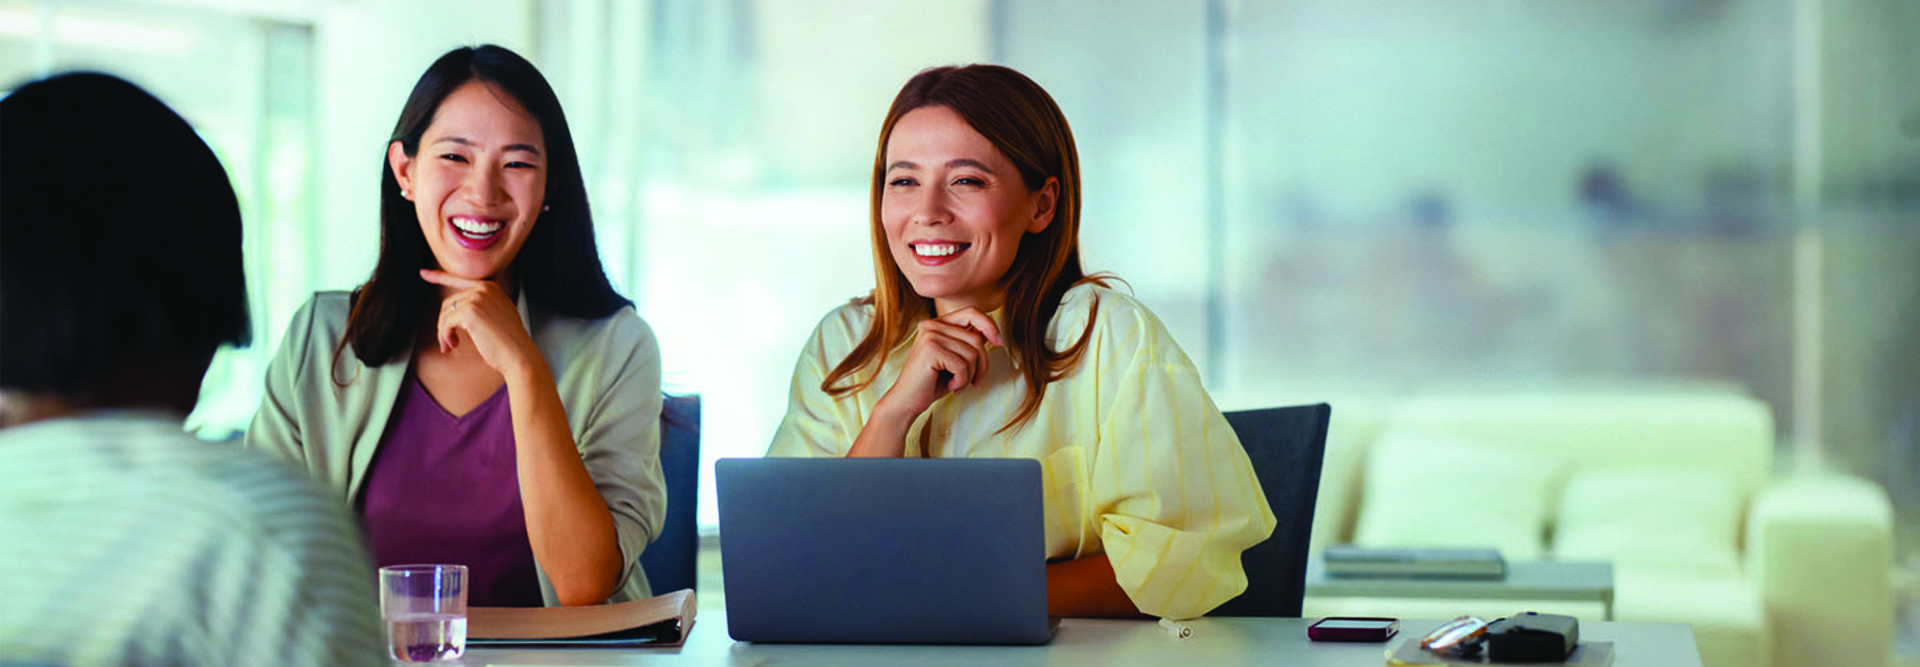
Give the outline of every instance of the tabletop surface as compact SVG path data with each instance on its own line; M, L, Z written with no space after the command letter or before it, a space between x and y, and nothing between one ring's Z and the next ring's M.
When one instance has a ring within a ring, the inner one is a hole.
M674 664L693 665L977 665L981 664L1068 667L1077 665L1282 664L1310 667L1344 665L1384 665L1387 650L1436 628L1442 620L1403 620L1401 633L1385 644L1309 642L1304 631L1313 619L1283 618L1205 618L1188 621L1193 636L1179 641L1154 621L1066 619L1050 644L1026 647L991 646L783 645L735 642L727 636L724 611L701 612L687 644L676 648L628 649L582 648L554 649L472 649L459 662L470 667L485 665L569 666ZM1694 639L1687 625L1662 623L1582 622L1582 640L1615 641L1615 665L1642 667L1697 667L1701 664Z

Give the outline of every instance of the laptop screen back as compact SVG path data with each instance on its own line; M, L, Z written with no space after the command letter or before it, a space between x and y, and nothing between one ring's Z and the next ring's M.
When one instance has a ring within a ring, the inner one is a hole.
M1020 644L1044 643L1051 637L1046 610L1044 534L1040 465L1031 459L768 459L723 459L715 465L729 634L736 640L766 642L847 643Z

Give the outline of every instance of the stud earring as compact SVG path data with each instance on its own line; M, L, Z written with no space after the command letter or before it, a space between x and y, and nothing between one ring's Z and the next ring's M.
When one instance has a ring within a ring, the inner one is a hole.
M543 205L542 210L544 212L550 212L550 205Z
M410 199L411 197L410 189L404 189L403 187L402 192L403 198L406 198Z

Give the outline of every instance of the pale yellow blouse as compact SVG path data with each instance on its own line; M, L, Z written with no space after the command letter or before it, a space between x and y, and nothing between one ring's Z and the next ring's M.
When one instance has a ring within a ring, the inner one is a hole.
M1056 350L1076 343L1097 296L1099 307L1086 354L1063 378L1049 384L1037 415L1017 430L995 434L1017 411L1027 388L1005 348L991 348L987 374L979 384L936 401L913 425L906 440L908 456L1038 459L1043 468L1048 559L1072 559L1106 552L1123 589L1144 613L1171 618L1195 618L1245 591L1240 552L1268 538L1276 524L1251 465L1236 436L1201 384L1197 370L1158 319L1130 294L1084 284L1068 291L1048 331ZM851 351L871 325L872 307L849 303L830 312L818 326L795 365L788 411L769 449L768 456L845 456L879 398L892 386L911 344L910 339L886 357L877 380L861 391L835 398L821 390L822 379ZM990 315L1005 330L1004 316L998 310Z

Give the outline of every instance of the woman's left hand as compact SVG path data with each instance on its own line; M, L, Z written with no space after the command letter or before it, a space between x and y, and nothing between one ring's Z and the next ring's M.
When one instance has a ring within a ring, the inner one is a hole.
M436 335L442 353L450 352L463 343L471 344L489 367L504 375L519 368L535 348L521 320L515 302L498 284L490 281L467 279L437 270L423 269L420 273L423 280L455 290L443 298L438 315Z

